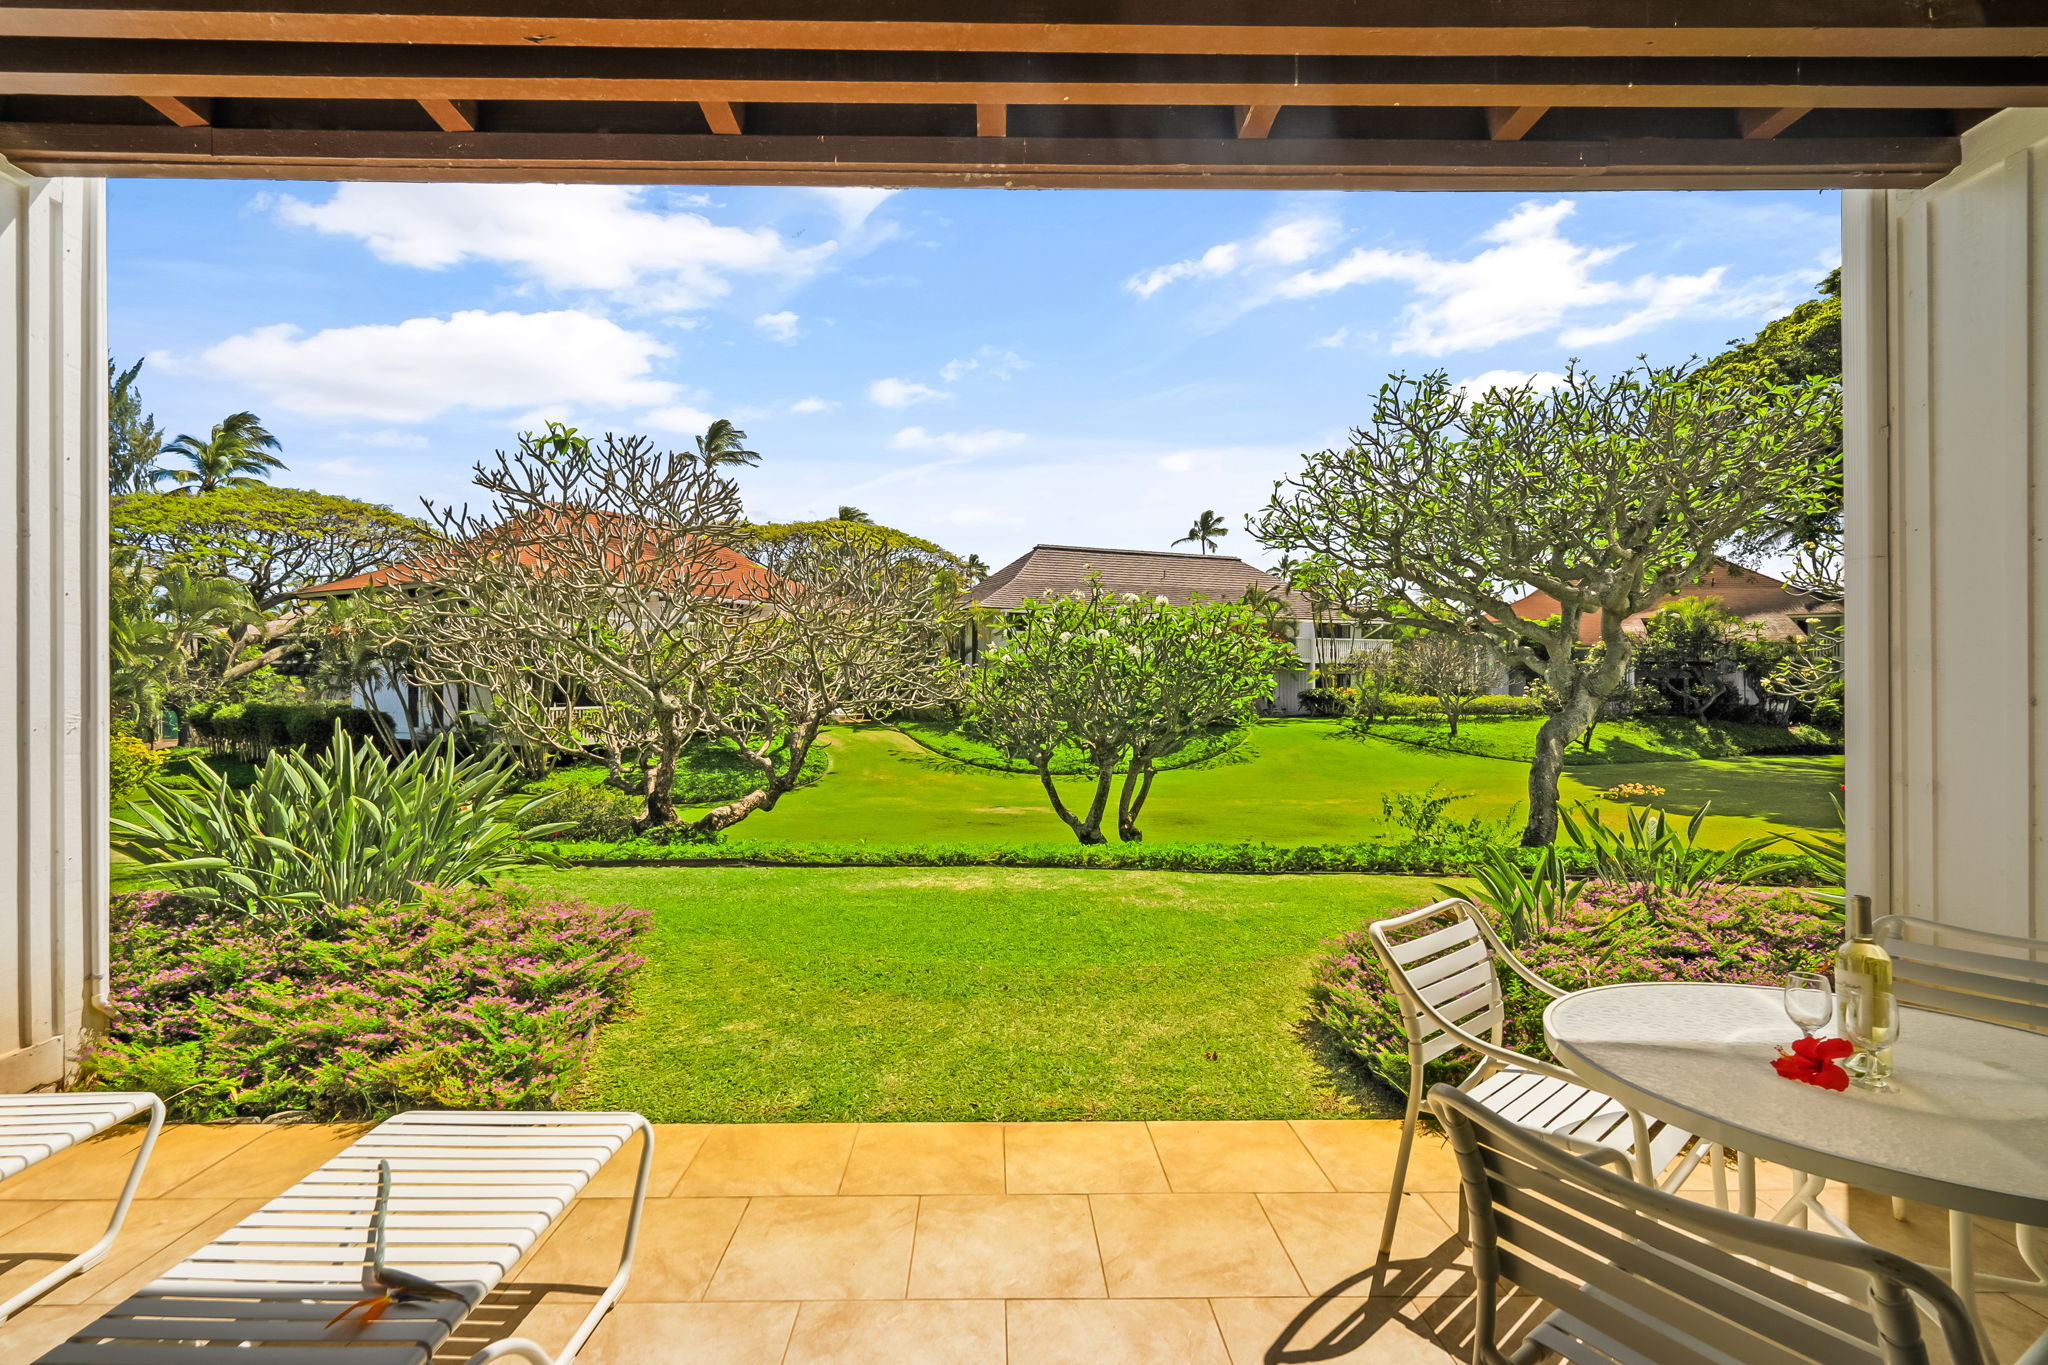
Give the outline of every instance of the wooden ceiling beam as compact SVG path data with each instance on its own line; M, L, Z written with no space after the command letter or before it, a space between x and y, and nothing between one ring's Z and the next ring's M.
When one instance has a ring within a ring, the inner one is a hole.
M1812 111L1811 107L1737 109L1737 122L1743 138L1759 140L1773 138Z
M1262 139L1268 136L1279 111L1283 106L1276 104L1240 106L1236 109L1236 136L1241 139Z
M738 136L743 130L745 105L728 101L707 100L699 102L701 111L711 132L727 136Z
M160 94L141 97L143 101L178 127L183 128L202 127L210 124L212 116L212 102L211 98L181 97Z
M1548 111L1548 106L1533 105L1513 107L1491 107L1484 110L1490 138L1497 141L1519 141Z
M1160 6L1159 23L983 22L977 20L849 19L828 15L769 19L649 18L572 13L546 14L551 5L524 0L514 13L443 13L390 0L354 13L341 0L321 0L317 9L275 4L164 8L10 6L0 10L0 36L296 42L875 51L1412 56L1712 57L1968 57L2048 55L2048 26L1898 21L1905 7L1876 0L1856 4L1752 6L1745 17L1722 5L1631 5L1632 24L1601 23L1595 5L1550 5L1555 23L1500 24L1504 7L1489 0L1376 5L1376 23L1186 23L1185 6ZM1699 15L1715 11L1718 23L1700 24Z
M1871 109L2048 107L2048 67L2038 83L1993 85L1909 84L1823 86L1736 84L1555 84L1380 82L1297 84L1211 81L797 80L550 75L221 72L26 70L0 68L0 90L26 95L177 97L196 89L218 97L300 99L419 99L424 85L446 99L677 101L941 105L1171 105L1376 107L1823 108Z
M439 129L445 132L466 132L475 131L477 127L477 102L467 100L460 101L433 98L421 98L417 101Z
M1038 173L1094 177L1093 183L1115 185L1124 177L1166 176L1245 185L1273 176L1360 175L1429 176L1450 187L1483 176L1519 175L1529 184L1615 175L1682 174L1801 176L1850 185L1870 174L1939 176L1956 164L1960 147L1956 138L1632 139L1612 142L1397 139L1207 139L1019 138L994 162L986 139L975 137L724 136L713 134L474 133L193 128L0 123L0 154L19 165L190 161L194 164L278 161L372 174L414 167L662 169L711 174L839 174L884 171L901 174Z
M976 130L978 136L1000 138L1008 136L1007 126L1008 106L1003 103L978 103L976 107Z

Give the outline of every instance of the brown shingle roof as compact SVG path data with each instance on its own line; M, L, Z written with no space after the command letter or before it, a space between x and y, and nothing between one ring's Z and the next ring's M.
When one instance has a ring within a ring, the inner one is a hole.
M1026 601L1086 590L1095 574L1106 591L1165 597L1178 606L1198 596L1211 600L1236 600L1251 586L1279 595L1294 609L1297 619L1311 619L1309 602L1287 590L1281 579L1231 556L1039 544L971 589L970 599L975 605L1000 610L1014 609Z
M1675 596L1713 599L1726 610L1760 629L1767 639L1798 639L1808 632L1798 623L1807 616L1839 614L1839 607L1814 596L1796 591L1770 575L1718 560L1699 582L1679 588ZM1514 613L1525 619L1540 619L1558 614L1557 599L1539 590L1514 603ZM1597 612L1580 619L1581 642L1598 643L1600 624ZM1643 612L1626 618L1623 629L1638 635L1644 634Z

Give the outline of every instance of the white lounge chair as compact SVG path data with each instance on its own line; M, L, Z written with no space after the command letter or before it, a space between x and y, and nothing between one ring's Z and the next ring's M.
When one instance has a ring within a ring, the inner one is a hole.
M1378 1253L1383 1258L1391 1251L1420 1108L1424 1100L1426 1063L1463 1048L1479 1055L1479 1065L1459 1088L1515 1121L1554 1135L1611 1148L1627 1155L1639 1180L1675 1189L1712 1149L1702 1143L1667 1175L1663 1174L1693 1135L1672 1125L1649 1119L1610 1097L1588 1088L1567 1070L1507 1048L1502 1041L1506 1008L1495 965L1501 961L1533 987L1553 999L1567 993L1543 979L1500 942L1491 926L1469 900L1448 899L1421 909L1372 922L1367 929L1404 1013L1410 1065L1407 1104Z
M1686 1362L1697 1365L1928 1365L1921 1314L1934 1320L1952 1365L1984 1365L1986 1358L1958 1296L1932 1272L1908 1259L1864 1243L1742 1216L1658 1191L1599 1165L1626 1169L1626 1158L1602 1145L1568 1142L1516 1125L1451 1086L1437 1086L1428 1097L1457 1155L1473 1258L1475 1365L1519 1365L1551 1352L1576 1365ZM1515 1355L1503 1353L1496 1306L1502 1281L1543 1300L1557 1310L1532 1329ZM2016 1365L2040 1365L2039 1345Z
M0 1180L12 1177L63 1151L124 1122L148 1115L147 1127L104 1234L92 1245L0 1305L0 1323L69 1278L88 1270L104 1258L122 1226L165 1118L163 1103L153 1094L137 1092L85 1092L67 1093L0 1095Z
M541 1365L568 1365L623 1290L631 1266L651 1165L653 1133L644 1117L631 1113L410 1111L386 1121L229 1231L40 1358L47 1365L423 1365L636 1131L642 1137L638 1173L617 1273L560 1354L551 1357L540 1345L520 1337L492 1342L468 1358L473 1363L517 1357ZM401 1301L370 1322L340 1313L362 1300L375 1223L385 1222L390 1265L454 1293L452 1298ZM378 1219L381 1163L390 1169L389 1218Z

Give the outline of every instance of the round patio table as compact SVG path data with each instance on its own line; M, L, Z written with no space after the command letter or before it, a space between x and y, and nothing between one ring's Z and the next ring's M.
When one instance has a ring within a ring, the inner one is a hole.
M1769 1062L1798 1035L1775 988L1701 983L1640 983L1592 988L1555 1000L1544 1013L1545 1034L1556 1057L1590 1086L1728 1148L1867 1190L2020 1224L2048 1227L2048 1036L1924 1010L1906 1008L1893 1055L1895 1092L1831 1091L1777 1076Z

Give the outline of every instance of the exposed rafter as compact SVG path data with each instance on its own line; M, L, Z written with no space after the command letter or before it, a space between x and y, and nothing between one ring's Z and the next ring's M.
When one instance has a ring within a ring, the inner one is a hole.
M460 101L432 98L422 98L417 101L439 129L445 132L463 132L474 131L477 127L476 101Z
M743 131L744 105L726 101L699 101L701 111L712 133L729 136L737 136Z
M1737 120L1743 137L1747 139L1763 139L1776 137L1799 119L1812 112L1811 107L1784 107L1765 109L1743 109L1737 111Z
M183 98L167 95L142 96L143 101L178 127L185 128L206 126L211 120L211 100L203 98Z
M1240 138L1255 139L1267 137L1282 106L1275 104L1240 106L1236 109L1237 117L1236 135Z
M1507 141L1520 140L1548 111L1548 106L1535 105L1516 107L1496 107L1485 110L1489 134L1494 140Z

